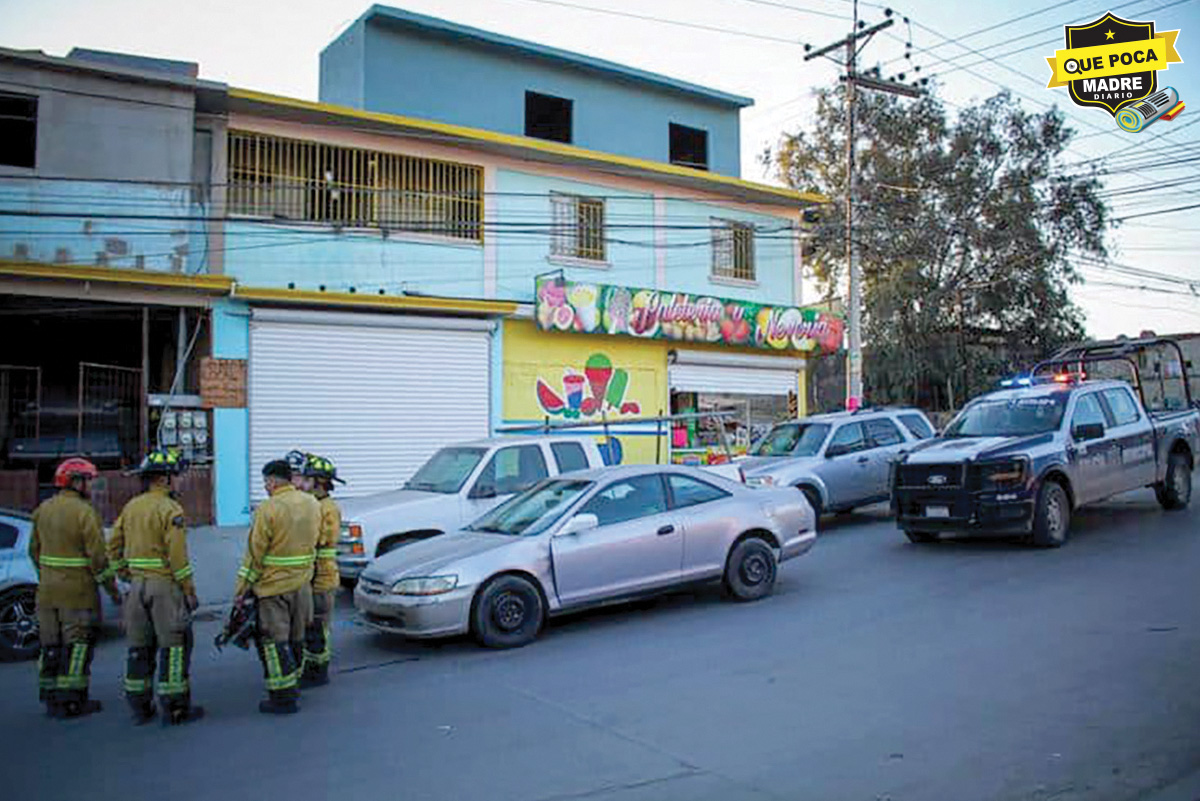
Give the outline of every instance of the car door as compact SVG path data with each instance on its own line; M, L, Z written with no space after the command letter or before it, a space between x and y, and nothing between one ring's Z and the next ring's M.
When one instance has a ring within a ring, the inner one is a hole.
M871 461L868 466L873 497L884 497L890 495L890 479L892 462L908 450L910 446L900 429L892 419L885 417L865 421L866 432L869 440Z
M683 548L681 582L710 575L719 575L723 569L731 534L737 523L725 501L732 497L731 493L699 478L669 472L666 476L670 507L679 514L683 532Z
M459 525L469 523L516 493L527 489L548 476L546 457L538 444L526 444L497 448L475 479L460 506L462 511Z
M816 469L826 486L830 508L847 507L870 495L870 470L871 456L867 454L868 442L861 422L856 421L843 424L834 431L825 447L824 460Z
M1067 435L1070 439L1068 454L1075 471L1074 490L1078 504L1086 503L1106 497L1112 493L1113 482L1110 476L1112 469L1110 463L1113 444L1107 436L1099 439L1084 439L1078 436L1080 426L1099 424L1107 429L1109 422L1098 391L1077 394Z
M1149 419L1141 410L1130 389L1123 387L1116 387L1100 391L1101 397L1108 409L1112 424L1109 434L1113 440L1119 466L1114 472L1113 492L1117 493L1150 485L1156 480L1156 468L1153 430Z
M683 533L678 514L670 510L662 474L653 473L615 480L600 489L578 510L578 514L595 514L599 522L598 528L572 534L555 535L551 541L551 556L556 591L564 607L617 597L671 584L679 581L683 550Z

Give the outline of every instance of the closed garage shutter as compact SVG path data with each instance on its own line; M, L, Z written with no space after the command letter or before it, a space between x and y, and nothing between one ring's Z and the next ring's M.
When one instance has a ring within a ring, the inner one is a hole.
M677 351L669 367L669 381L672 392L688 392L778 396L797 391L798 370L803 369L804 361L800 359L734 354L723 354L700 351Z
M490 336L483 321L443 321L444 326L474 326L474 330L426 327L434 322L371 315L300 313L256 310L251 323L249 378L251 497L255 502L263 499L260 466L294 448L328 456L347 483L336 492L345 498L398 488L440 446L489 435Z

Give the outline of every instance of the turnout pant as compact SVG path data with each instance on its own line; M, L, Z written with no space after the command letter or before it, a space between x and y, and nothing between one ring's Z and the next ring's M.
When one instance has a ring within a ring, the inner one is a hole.
M303 662L302 672L307 678L320 679L327 678L332 653L331 644L331 626L335 595L334 591L317 591L313 590L313 610L312 621L306 628L304 639Z
M84 702L88 699L90 670L95 644L98 614L95 609L73 609L39 605L37 609L40 642L39 665L39 699L49 704L61 702Z
M193 643L190 613L187 608L183 591L177 583L165 577L147 576L134 578L123 609L128 648L128 654L124 685L127 699L135 711L143 713L153 708L155 662L157 655L158 669L157 694L163 710L186 709L190 707L190 660Z
M259 598L258 605L259 632L258 647L260 658L263 664L266 687L271 699L283 703L293 703L299 694L300 665L305 631L312 618L312 594L310 584L297 590L277 595Z

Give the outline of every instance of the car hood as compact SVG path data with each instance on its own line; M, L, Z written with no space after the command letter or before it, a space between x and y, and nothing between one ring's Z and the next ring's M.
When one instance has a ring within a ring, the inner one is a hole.
M440 571L452 569L456 562L518 542L520 538L508 535L461 531L456 531L403 546L383 555L364 571L363 578L389 583L405 577L436 575Z
M433 505L451 499L455 496L431 492L402 489L338 501L343 520L347 522L361 522L381 512L392 510L398 507L412 508L416 505Z
M1052 441L1052 434L1038 434L1040 435L1009 437L979 437L941 438L933 440L910 453L905 461L909 464L933 464L958 463L1003 456Z
M802 470L810 467L823 460L818 457L762 456L758 457L751 457L737 463L747 476L761 475L776 472L782 470Z

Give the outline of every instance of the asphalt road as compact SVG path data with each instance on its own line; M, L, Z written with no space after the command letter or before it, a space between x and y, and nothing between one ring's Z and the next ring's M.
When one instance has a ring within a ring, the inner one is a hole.
M667 596L648 608L620 607L557 621L531 647L509 652L487 652L462 639L434 646L397 642L355 626L345 609L337 628L334 684L306 694L301 715L276 720L256 713L262 676L251 653L211 651L216 621L200 621L193 673L195 699L210 712L204 721L181 729L130 726L119 692L124 646L113 637L102 643L93 672L93 694L107 704L103 714L75 722L45 719L36 701L35 667L29 663L0 665L1 792L13 799L356 799L688 801L762 799L965 801L1000 799L1197 799L1200 788L1200 509L1164 514L1146 493L1080 513L1067 548L1045 552L1003 541L959 541L914 547L879 512L827 521L812 553L783 567L775 596L754 604L730 604L716 590Z

